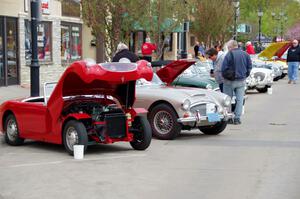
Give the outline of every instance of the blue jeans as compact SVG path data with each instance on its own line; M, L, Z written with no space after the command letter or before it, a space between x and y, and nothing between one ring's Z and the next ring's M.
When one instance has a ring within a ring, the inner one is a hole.
M223 94L223 83L222 83L220 84L219 85L220 90Z
M294 81L296 81L298 78L298 72L299 66L299 62L288 62L288 76L289 80Z
M240 119L240 118L242 114L243 105L245 90L245 81L243 80L241 81L238 80L234 81L225 81L223 84L223 92L231 97L236 96L236 104L234 112L235 116L235 119Z

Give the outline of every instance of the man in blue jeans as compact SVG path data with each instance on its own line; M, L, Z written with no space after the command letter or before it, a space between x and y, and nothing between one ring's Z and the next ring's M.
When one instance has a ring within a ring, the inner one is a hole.
M288 76L289 80L288 83L290 84L293 82L295 85L298 78L298 73L300 58L300 49L299 45L298 40L293 40L292 42L292 46L293 47L289 48L287 56L288 70Z
M222 73L224 78L223 87L223 92L231 97L236 96L236 104L234 112L235 116L234 121L233 119L233 124L237 125L241 124L241 119L244 98L245 90L245 80L250 74L252 68L252 64L250 56L245 52L239 49L237 41L231 39L227 44L227 46L229 51L226 55L223 62L222 67ZM227 79L225 73L230 69L234 72L233 76L234 76L231 80Z

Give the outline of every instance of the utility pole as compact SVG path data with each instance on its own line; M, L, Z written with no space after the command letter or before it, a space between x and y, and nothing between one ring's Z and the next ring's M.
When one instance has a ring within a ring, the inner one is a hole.
M39 0L31 0L31 36L32 56L30 68L30 72L31 90L31 97L39 96L40 84L39 69L40 67L38 57L38 53L37 38L38 34L37 30L37 26L40 19L41 13L41 5Z

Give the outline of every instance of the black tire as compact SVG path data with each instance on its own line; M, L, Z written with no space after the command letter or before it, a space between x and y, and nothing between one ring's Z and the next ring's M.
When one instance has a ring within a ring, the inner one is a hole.
M5 120L4 127L5 142L10 145L14 146L18 146L23 144L24 143L24 139L19 137L19 130L17 122L15 117L13 114L9 114L6 118Z
M263 87L265 88L256 88L256 90L260 93L266 93L267 92L269 87L267 86Z
M223 121L216 123L217 124L211 126L207 126L199 127L199 130L203 133L207 135L217 135L224 131L227 125L227 121Z
M166 140L170 140L175 138L180 134L182 126L177 122L178 117L177 114L172 107L166 104L158 104L151 110L148 116L149 121L151 126L153 135L159 139ZM161 124L164 122L158 122L159 118L157 117L162 117L165 116L164 121L167 124ZM169 125L168 129L165 129L164 126L167 127L165 126Z
M132 132L134 133L134 140L130 142L130 145L136 150L144 150L148 148L151 142L152 136L151 126L150 125L146 117L144 116L138 116L136 117L135 117L132 128Z
M86 129L82 122L75 120L71 120L67 122L63 130L63 143L66 150L70 155L73 155L73 146L76 144L80 145L84 145L84 151L86 151L88 142L88 138L87 134ZM67 135L67 133L70 137L72 132L73 134L73 135L77 136L76 140L72 143L69 142L72 140L69 140ZM74 130L73 131L73 132L70 131Z

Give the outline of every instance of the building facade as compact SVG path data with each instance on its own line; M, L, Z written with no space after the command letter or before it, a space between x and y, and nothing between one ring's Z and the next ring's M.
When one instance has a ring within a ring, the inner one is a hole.
M42 0L42 19L38 26L38 54L40 66L40 83L52 81L57 81L68 65L74 61L87 58L96 59L96 47L92 45L93 37L90 30L83 22L80 16L80 3L76 0ZM30 7L30 0L0 0L0 86L6 86L18 84L30 84L31 43Z

